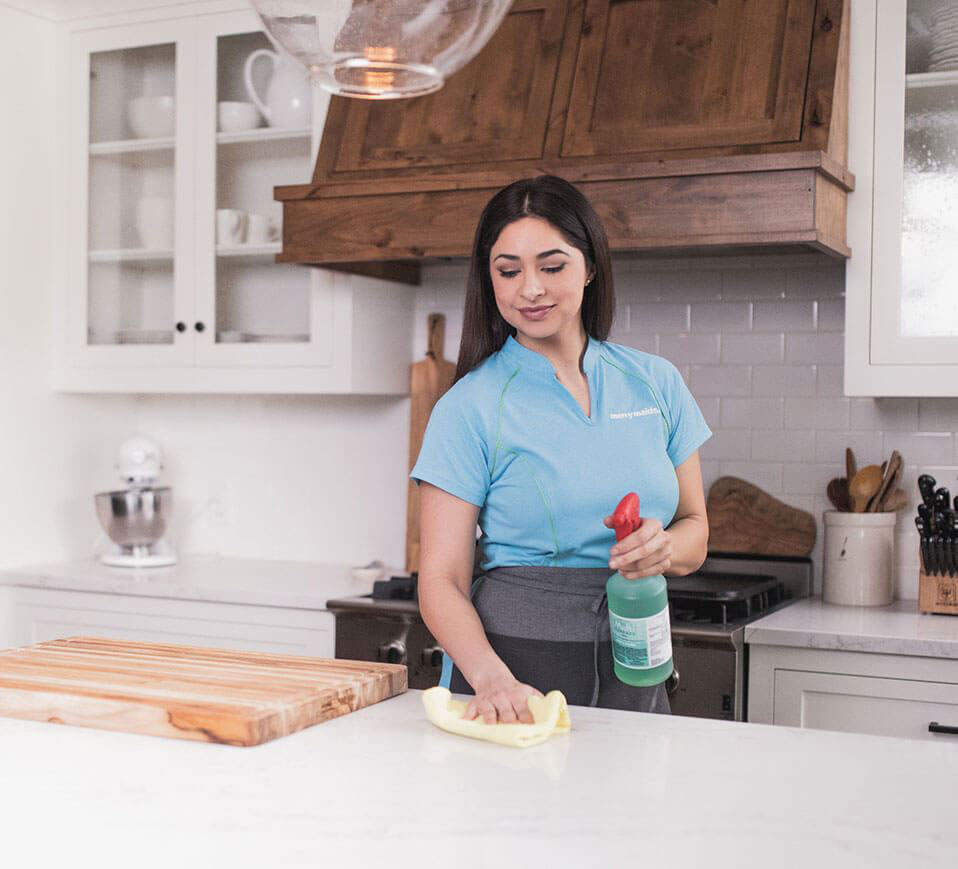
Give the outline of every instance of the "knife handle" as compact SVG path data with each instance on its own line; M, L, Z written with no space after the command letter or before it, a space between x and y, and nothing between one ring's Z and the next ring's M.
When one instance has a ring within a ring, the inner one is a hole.
M940 512L944 512L948 510L950 506L951 498L949 490L945 487L941 487L936 491L934 505L935 509Z

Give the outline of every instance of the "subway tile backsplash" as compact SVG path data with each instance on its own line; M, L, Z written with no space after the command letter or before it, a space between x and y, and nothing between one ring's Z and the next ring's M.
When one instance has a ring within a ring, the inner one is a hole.
M784 257L759 257L615 261L618 313L609 339L669 358L683 374L715 435L700 451L706 490L719 475L735 475L751 481L780 499L815 515L820 535L814 553L817 589L821 587L822 512L831 508L824 493L829 478L844 474L844 447L852 446L860 465L881 462L896 448L906 461L904 483L911 505L899 514L896 561L896 588L899 598L917 598L917 540L913 522L919 473L930 472L943 484L958 492L958 399L870 399L843 396L844 306L844 266L815 256L791 255ZM460 340L466 268L459 264L428 267L418 294L414 357L420 358L425 348L425 316L436 309L447 315L446 357L455 361Z

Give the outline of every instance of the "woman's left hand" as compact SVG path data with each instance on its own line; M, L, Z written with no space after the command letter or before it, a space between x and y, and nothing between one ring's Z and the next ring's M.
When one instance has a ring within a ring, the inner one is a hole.
M672 549L672 540L670 534L656 518L643 519L640 527L611 548L609 567L628 579L635 579L662 574L671 567ZM604 518L603 523L609 528L613 527L611 515Z

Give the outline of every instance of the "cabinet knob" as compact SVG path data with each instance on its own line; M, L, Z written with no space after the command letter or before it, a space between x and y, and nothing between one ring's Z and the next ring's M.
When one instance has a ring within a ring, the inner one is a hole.
M194 326L194 327L196 331L201 333L205 330L205 326L203 322L196 322Z
M187 327L184 322L180 321L175 324L175 328L177 332L182 333L186 331Z

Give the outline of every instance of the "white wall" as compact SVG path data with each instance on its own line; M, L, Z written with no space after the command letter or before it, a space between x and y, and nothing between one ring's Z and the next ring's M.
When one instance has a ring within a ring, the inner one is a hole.
M46 385L50 362L54 320L52 252L56 208L62 199L53 179L55 138L54 97L54 26L43 18L0 5L0 102L4 107L5 122L0 140L0 564L55 558L78 548L89 535L80 506L91 492L93 472L102 459L100 432L115 427L129 402L123 399L78 399L52 395Z
M705 489L721 474L745 478L789 504L814 513L820 534L814 555L818 588L821 582L822 511L831 508L824 494L828 479L844 474L844 449L851 445L860 465L882 462L897 448L906 463L904 483L912 504L898 515L897 592L900 597L917 598L917 540L914 524L917 475L926 470L958 493L958 399L886 399L848 398L843 396L844 266L810 256L616 262L617 311L612 340L665 356L680 368L715 434L701 451ZM417 296L417 334L413 343L420 355L425 346L425 314L433 309L447 314L447 357L455 360L461 327L465 267L445 266L428 270L428 281Z

